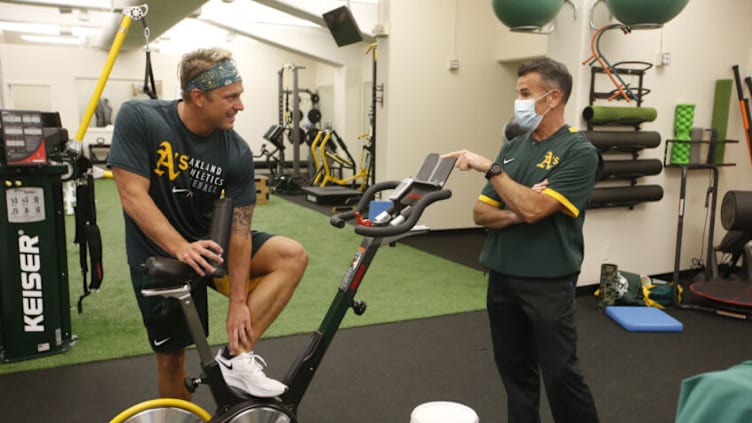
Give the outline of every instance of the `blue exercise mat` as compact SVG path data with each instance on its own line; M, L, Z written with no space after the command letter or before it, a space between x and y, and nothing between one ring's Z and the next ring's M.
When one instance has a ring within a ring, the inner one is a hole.
M642 306L606 306L605 313L621 326L628 331L643 332L679 332L683 331L683 324L679 321L658 308Z

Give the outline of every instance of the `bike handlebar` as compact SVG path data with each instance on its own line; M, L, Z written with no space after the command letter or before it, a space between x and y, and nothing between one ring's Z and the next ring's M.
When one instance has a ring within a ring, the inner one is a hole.
M379 182L372 185L364 192L355 208L355 209L333 215L330 219L330 224L338 228L343 228L346 222L355 218L357 213L361 213L366 210L374 198L376 193L389 189L393 189L399 185L399 181L382 181L384 182Z
M418 221L426 207L435 202L450 198L453 193L449 190L438 190L423 195L407 209L400 214L404 219L393 220L387 226L370 226L356 225L355 232L360 235L372 237L387 237L399 235L410 231ZM348 211L331 216L329 223L336 227L341 228L345 226L346 221L356 218L357 214L365 211L377 192L397 187L400 181L385 181L371 186L364 194L354 210ZM399 223L393 224L396 220Z

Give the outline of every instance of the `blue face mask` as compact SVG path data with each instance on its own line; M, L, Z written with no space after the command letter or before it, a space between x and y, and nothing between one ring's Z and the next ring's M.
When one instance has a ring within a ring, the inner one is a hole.
M522 130L527 132L534 131L541 122L544 116L550 109L550 107L541 115L537 114L535 107L536 103L552 92L552 89L538 98L534 99L515 99L514 110L515 120Z

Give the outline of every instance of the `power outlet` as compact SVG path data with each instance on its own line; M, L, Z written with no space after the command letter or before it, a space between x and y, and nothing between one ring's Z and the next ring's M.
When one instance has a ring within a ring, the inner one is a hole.
M672 57L670 52L659 52L656 57L656 61L655 62L656 66L668 66L671 62Z
M449 70L458 70L460 66L459 60L457 59L453 59L449 61Z
M379 23L374 26L373 30L373 34L375 38L383 38L388 36L389 34L389 30L387 25L385 24L381 24Z

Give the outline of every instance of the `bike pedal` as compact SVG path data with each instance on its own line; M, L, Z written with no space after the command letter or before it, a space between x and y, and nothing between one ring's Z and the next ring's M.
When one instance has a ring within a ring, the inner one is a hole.
M190 393L194 393L199 386L204 383L205 383L202 378L188 377L184 380L184 383L186 388Z

